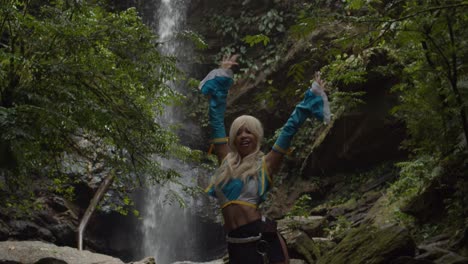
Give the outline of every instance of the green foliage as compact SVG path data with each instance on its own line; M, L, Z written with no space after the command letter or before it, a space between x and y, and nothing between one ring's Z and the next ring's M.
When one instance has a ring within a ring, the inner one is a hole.
M437 157L426 155L428 156L419 156L418 158L411 161L401 162L396 164L400 169L400 178L389 187L389 201L394 202L398 200L403 203L410 200L419 194L436 178L440 176L442 171L441 167L437 166Z
M201 36L197 33L190 30L184 30L178 34L182 38L187 39L192 43L193 43L198 50L204 50L208 48L208 44L205 41L202 36Z
M465 25L467 20L466 11L468 5L462 1L453 1L441 4L436 1L428 1L421 5L416 1L409 1L403 7L403 11L398 13L392 12L387 13L392 17L381 19L374 25L377 29L380 25L381 31L378 45L384 45L394 51L393 55L403 67L402 84L396 89L401 95L401 105L395 108L394 113L406 122L412 137L407 143L410 149L424 153L436 152L441 153L447 153L457 142L459 133L465 133L465 139L468 133L466 123L466 107L467 93L460 91L458 85L461 79L466 78L468 73L463 61L467 54L466 39L468 32ZM439 134L438 138L433 136Z
M338 216L336 221L334 225L324 228L324 230L327 234L329 238L333 238L340 237L345 233L352 227L352 223L343 216Z
M451 197L445 199L444 202L446 206L448 216L447 220L447 224L453 227L461 227L466 226L467 217L468 213L468 198L466 194L468 190L468 179L458 179L455 185L455 191Z
M364 83L366 80L365 76L367 75L366 62L365 58L369 56L369 54L363 55L349 55L345 53L336 56L334 60L328 65L323 68L322 71L327 74L328 79L327 80L332 83L336 83L347 86L345 85Z
M296 216L310 216L310 211L312 208L311 203L312 199L309 194L303 194L297 199L295 203L291 209L287 214L287 216L291 217Z
M226 41L226 45L222 47L214 60L218 63L225 54L240 54L239 62L241 67L240 71L244 76L253 79L257 78L255 73L262 69L264 70L275 66L280 59L280 51L283 47L281 44L285 34L285 18L286 14L273 8L260 15L247 11L242 11L239 18L235 18L217 15L212 16L209 23L216 25L217 30L216 33ZM260 47L258 47L257 43L262 43L265 48L260 51Z
M170 104L177 97L165 83L170 80L175 80L179 75L174 58L162 56L157 50L157 38L142 22L134 8L118 13L112 13L103 9L99 3L81 2L72 4L60 0L47 4L39 2L10 1L0 7L0 31L2 35L0 50L0 128L2 132L0 138L0 173L6 179L3 187L11 191L21 187L20 183L33 178L46 176L56 180L42 182L56 187L58 193L69 193L73 191L66 186L74 180L65 176L66 168L63 159L85 170L91 164L103 164L103 171L113 167L120 175L118 181L133 185L137 176L150 175L156 183L173 178L173 173L166 172L155 162L150 159L152 154L171 155L172 143L177 143L176 137L153 120L163 111L165 105Z
M336 117L364 103L364 92L357 90L367 84L386 86L390 83L394 84L391 97L399 99L390 113L406 125L408 136L402 145L410 154L409 161L399 163L400 177L389 189L390 201L405 202L424 190L428 184L440 178L444 160L459 156L466 160L468 129L467 123L468 93L467 41L468 37L467 16L468 3L464 0L445 1L379 1L348 0L344 1L315 1L311 3L295 3L293 8L282 14L283 20L276 20L273 11L267 20L266 13L255 17L244 11L239 19L218 18L224 26L218 27L228 43L220 53L242 53L242 77L257 78L259 70L267 76L263 91L255 98L259 106L278 109L296 103L312 77L312 72L319 68L328 84L328 92L333 113ZM293 158L305 158L310 152L319 127L317 123L306 122L293 141ZM461 221L466 218L466 182L457 181L454 194L445 201L450 216ZM288 41L302 44L300 56L293 57L294 63L288 66L287 75L283 78L274 66L279 60L273 59L272 54L285 54L285 45L290 51L291 45ZM268 19L275 23L285 24L287 35L267 33ZM438 232L440 227L428 225L420 227L420 237L428 237ZM306 198L302 197L293 209L294 214L304 214L308 210ZM414 226L414 218L397 211L396 216L399 222ZM338 204L360 196L355 190L334 199ZM355 186L362 184L367 175L360 175L346 180L349 185ZM261 38L251 36L267 36L270 41L260 51ZM252 30L255 23L263 26L257 31ZM271 145L277 136L265 140ZM368 82L380 78L383 83ZM273 81L272 72L277 75ZM346 229L346 222L341 225Z
M259 35L252 35L254 36L248 35L242 40L246 41L244 42L250 45L250 47L251 47L259 43L263 43L264 46L268 46L266 45L270 42L270 38L265 35L261 34L257 34Z
M300 83L306 79L304 75L305 71L311 67L312 62L308 60L304 60L304 61L291 65L287 74L287 77L293 77L293 78L296 83Z
M348 8L351 10L358 10L362 8L366 3L366 1L364 0L347 0Z
M259 18L259 21L258 28L260 32L263 32L268 35L269 34L276 31L277 32L284 32L285 28L283 24L282 25L284 15L282 11L279 12L275 9L271 9L264 15Z
M350 86L365 83L369 74L375 73L396 79L400 82L393 88L393 92L398 94L400 100L390 113L406 124L409 136L402 145L414 155L410 161L399 164L401 170L400 179L390 187L392 199L406 201L424 189L428 183L440 176L441 170L439 157L466 156L467 150L468 121L466 116L468 95L465 81L468 74L466 64L467 47L466 42L468 31L466 27L468 4L464 1L441 2L437 1L372 1L350 0L344 2L343 12L337 11L330 13L322 12L322 16L329 16L320 20L313 20L318 16L311 10L304 9L298 17L298 23L291 28L297 38L304 39L310 34L323 26L322 22L334 16L341 28L330 42L334 45L322 44L318 47L330 61L322 70L327 81L331 82L331 95L332 107L341 106L352 106L363 102L360 98L363 94L343 94L337 87ZM380 56L378 50L385 51L388 63L378 67L373 67L368 63ZM452 199L447 205L456 212L460 212L460 199ZM338 113L343 109L335 108L333 112ZM457 186L458 193L462 187Z
M208 129L209 123L208 116L209 102L208 98L204 95L200 93L198 89L199 81L197 80L189 80L189 87L192 88L188 90L184 102L187 107L183 108L186 117L191 120L196 120L202 129Z

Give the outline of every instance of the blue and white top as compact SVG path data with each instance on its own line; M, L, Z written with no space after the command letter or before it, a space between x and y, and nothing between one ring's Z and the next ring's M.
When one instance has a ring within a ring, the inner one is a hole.
M268 173L266 166L265 157L262 157L260 161L257 177L251 176L245 182L237 178L233 178L221 188L221 186L215 186L211 183L205 191L210 195L218 199L221 209L233 204L239 204L257 208L260 203L266 200L267 193L272 185L272 181ZM227 161L224 160L221 166L225 166Z

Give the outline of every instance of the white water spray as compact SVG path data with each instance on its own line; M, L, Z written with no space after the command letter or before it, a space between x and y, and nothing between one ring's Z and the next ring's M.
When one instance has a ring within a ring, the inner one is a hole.
M223 248L223 235L219 225L217 230L213 221L208 224L204 223L201 210L206 207L207 197L196 200L189 198L182 192L181 187L174 184L170 184L166 186L153 186L144 192L144 207L141 211L143 220L140 228L143 235L142 252L143 256L154 256L157 264L167 264L184 260L199 261L215 258ZM187 52L187 48L177 41L175 35L184 21L189 0L161 0L158 11L155 15L158 21L157 32L162 43L161 50L163 54L177 57ZM198 167L175 160L167 160L159 159L163 167L174 169L182 175L181 181L185 184L191 186L197 183L196 178L200 173ZM172 124L177 123L178 119L174 109L168 106L163 117L163 123ZM168 203L167 198L175 192L184 198L187 208L181 208L177 202ZM172 87L180 92L182 88L178 87Z

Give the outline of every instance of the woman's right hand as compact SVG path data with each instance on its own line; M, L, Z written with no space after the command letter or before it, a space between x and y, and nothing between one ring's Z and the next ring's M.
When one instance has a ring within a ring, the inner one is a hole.
M220 63L220 67L223 69L229 69L234 65L238 65L237 61L236 63L237 58L241 55L237 54L235 54L231 56L227 55L225 55Z

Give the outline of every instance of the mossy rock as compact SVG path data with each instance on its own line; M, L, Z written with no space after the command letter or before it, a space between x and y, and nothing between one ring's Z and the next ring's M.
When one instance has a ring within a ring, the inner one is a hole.
M293 256L299 257L305 260L308 264L316 263L317 259L318 259L336 245L335 243L328 239L322 238L311 238L301 231L297 231L301 234L290 244L288 244L289 250Z
M322 216L310 216L306 217L294 216L296 217L281 219L278 223L278 228L280 232L284 232L286 233L290 230L299 230L303 231L310 237L322 237L324 234L324 229L328 224L327 219Z
M390 226L379 228L372 226L365 225L358 228L351 230L341 242L332 250L328 252L318 260L317 264L359 264L363 263L370 264L388 263L402 256L414 256L415 252L415 244L406 229L398 226Z

